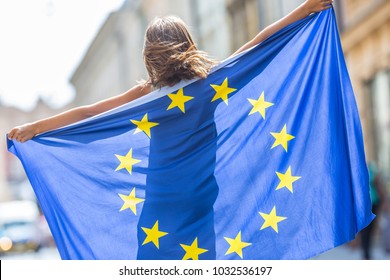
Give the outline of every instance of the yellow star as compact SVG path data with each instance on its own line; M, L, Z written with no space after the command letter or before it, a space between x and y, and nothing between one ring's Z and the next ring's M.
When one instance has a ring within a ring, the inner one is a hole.
M148 114L145 114L141 121L133 120L130 121L137 126L136 130L135 130L134 134L136 134L142 131L150 138L151 138L150 128L151 130L151 128L156 126L160 124L159 123L153 122L149 122L148 119Z
M146 233L146 237L142 245L144 245L151 242L159 249L159 238L160 238L168 234L169 233L165 232L159 231L158 226L158 221L156 221L156 222L152 228L151 229L143 227L141 227L144 232Z
M117 171L125 168L131 175L132 173L132 166L142 161L132 157L132 147L129 152L128 152L126 156L123 156L115 154L115 155L118 159L120 162L119 166L117 167L115 171Z
M285 187L292 193L293 193L293 183L301 178L300 176L292 176L291 171L291 167L290 165L285 174L277 172L276 173L278 177L280 180L280 182L276 189L277 190L282 188Z
M287 147L288 141L289 141L295 138L295 137L287 133L286 126L285 124L281 132L279 133L272 133L271 131L271 135L276 139L272 147L270 148L272 149L277 146L281 144L287 153Z
M258 100L250 99L248 97L248 100L253 106L252 110L250 111L249 115L259 112L265 121L265 117L266 109L274 105L273 103L268 102L264 100L264 93L263 91L259 99Z
M241 259L243 258L242 249L248 246L252 245L252 243L243 242L241 239L241 231L240 231L235 238L235 239L224 237L227 242L228 242L230 246L228 250L225 255L227 255L235 252L236 253L241 257Z
M185 251L186 252L183 258L183 260L188 260L190 259L197 260L199 259L199 255L204 253L208 251L208 250L201 248L198 247L198 241L196 237L195 239L191 245L189 246L184 244L180 244L180 245Z
M268 227L272 227L278 234L278 223L288 218L280 216L278 216L276 214L276 207L274 206L270 213L271 214L267 214L260 212L259 213L265 221L260 230L262 230Z
M135 190L135 188L133 188L131 192L128 196L122 194L118 194L120 197L124 202L124 203L120 210L118 211L122 211L126 209L130 209L135 215L137 215L136 210L136 205L144 201L144 199L136 197Z
M229 88L228 85L228 78L226 78L221 85L217 85L211 84L211 86L216 92L211 102L214 102L215 100L222 99L228 106L228 95L237 90L234 88Z
M170 93L172 94L168 94L168 96L172 101L167 110L177 107L184 113L185 113L185 103L193 99L195 97L190 96L186 96L185 97L184 92L182 87L176 94Z

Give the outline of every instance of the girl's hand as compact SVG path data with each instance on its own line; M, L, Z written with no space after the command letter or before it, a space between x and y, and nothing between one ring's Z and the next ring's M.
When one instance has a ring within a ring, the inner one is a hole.
M307 13L307 15L310 15L312 13L319 12L328 9L332 7L333 0L306 0L303 5Z
M8 134L8 139L11 140L16 140L23 143L33 138L37 133L37 131L34 124L30 123L20 126L18 126L12 129Z

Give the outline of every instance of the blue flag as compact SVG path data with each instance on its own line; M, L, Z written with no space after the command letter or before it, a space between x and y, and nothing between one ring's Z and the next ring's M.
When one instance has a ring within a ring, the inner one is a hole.
M49 224L61 257L68 259L307 259L349 241L373 219L368 188L368 175L358 112L343 56L333 10L329 10L308 17L287 27L248 52L225 61L205 79L183 82L171 88L164 88L99 116L53 131L42 134L23 144L9 140L7 148L21 160Z

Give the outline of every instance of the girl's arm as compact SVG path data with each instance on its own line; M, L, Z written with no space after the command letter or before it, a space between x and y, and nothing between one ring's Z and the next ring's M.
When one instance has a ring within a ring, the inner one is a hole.
M294 22L304 18L311 14L311 13L318 12L328 9L332 7L333 0L307 0L288 15L267 27L259 33L258 32L257 36L236 51L233 55L240 53L258 44L285 27Z
M149 93L151 90L150 86L146 85L137 85L126 92L120 95L89 105L74 108L54 116L31 123L29 123L13 128L8 134L8 138L11 140L15 139L20 142L24 142L31 139L36 135L44 132L62 127L76 122L99 114L127 103L144 95Z

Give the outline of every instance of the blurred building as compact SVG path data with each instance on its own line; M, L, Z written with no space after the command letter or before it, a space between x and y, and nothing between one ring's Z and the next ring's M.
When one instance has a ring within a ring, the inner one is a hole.
M227 11L228 9L228 16L230 23L230 33L234 35L231 38L231 52L233 52L251 39L261 30L286 15L305 1L299 0L225 0Z
M389 181L390 169L390 1L386 0L348 0L340 1L341 5L341 16L339 23L342 36L342 43L350 75L354 89L360 113L364 135L366 154L368 160L373 160L377 161L380 168Z
M0 184L0 201L3 201L17 199L23 199L36 200L32 189L28 181L21 163L16 157L7 151L7 148L5 135L15 126L30 122L59 113L59 109L53 109L40 99L32 111L25 111L12 107L7 106L0 103Z

